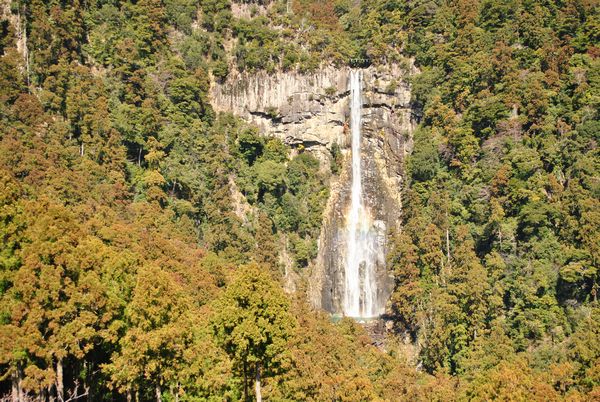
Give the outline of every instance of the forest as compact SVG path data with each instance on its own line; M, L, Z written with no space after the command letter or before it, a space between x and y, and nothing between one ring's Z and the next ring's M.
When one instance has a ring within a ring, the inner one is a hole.
M600 401L600 151L600 0L3 0L0 29L0 397L4 401L401 401ZM420 72L409 77L415 116L414 146L403 167L402 230L389 232L387 266L395 280L388 307L391 324L384 349L374 344L366 328L348 317L335 322L328 314L312 307L307 299L305 273L315 260L331 179L339 176L340 150L333 150L327 171L313 155L261 134L257 127L229 113L217 113L211 104L210 87L236 73L314 72L325 66L349 69L357 58L375 66L403 62L409 57ZM284 292L282 257L285 253L300 279L295 292ZM240 196L249 210L243 219L237 211Z

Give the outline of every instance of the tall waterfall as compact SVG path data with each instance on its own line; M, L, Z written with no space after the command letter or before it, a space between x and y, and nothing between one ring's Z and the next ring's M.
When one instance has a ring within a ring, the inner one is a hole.
M351 102L352 167L351 200L346 222L346 251L344 267L345 283L343 307L345 316L365 318L378 316L383 313L384 306L378 306L376 272L378 258L383 251L378 244L376 232L373 227L373 221L365 202L363 191L361 160L362 95L361 90L361 71L351 71L350 80Z

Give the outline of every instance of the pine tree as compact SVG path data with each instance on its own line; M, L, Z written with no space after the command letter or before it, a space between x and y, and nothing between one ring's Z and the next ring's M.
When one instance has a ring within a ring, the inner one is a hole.
M280 286L272 280L262 266L250 264L240 268L241 272L228 287L224 294L218 301L216 307L216 314L213 320L213 328L218 343L234 362L234 368L243 377L244 391L244 400L248 399L248 383L250 378L255 377L255 396L257 401L261 400L261 380L281 370L282 364L286 358L286 344L295 325L293 317L289 313L290 304Z
M418 322L417 317L417 312L420 302L420 298L422 291L419 281L419 276L417 247L412 242L409 236L403 233L391 235L388 254L387 256L388 268L393 272L395 283L394 291L391 297L393 311L401 323L414 337L416 334Z

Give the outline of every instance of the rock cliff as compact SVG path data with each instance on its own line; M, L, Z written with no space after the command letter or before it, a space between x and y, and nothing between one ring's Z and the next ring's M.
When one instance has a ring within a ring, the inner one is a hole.
M326 67L314 73L278 72L270 75L265 72L231 74L224 83L215 83L211 90L213 106L216 111L231 112L258 126L264 135L277 137L294 149L311 152L319 159L324 170L329 171L332 147L338 143L343 153L343 165L339 175L330 177L331 195L324 213L318 256L309 271L309 298L315 306L334 313L339 312L344 283L342 260L339 249L350 194L349 183L351 174L349 152L350 143L349 122L349 68ZM404 68L398 65L363 68L363 136L362 149L363 181L367 202L385 250L385 232L397 225L401 207L400 191L402 187L404 158L411 149L414 124L410 102L411 94L406 78L415 69L408 63ZM382 298L388 299L392 281L384 266L378 275Z

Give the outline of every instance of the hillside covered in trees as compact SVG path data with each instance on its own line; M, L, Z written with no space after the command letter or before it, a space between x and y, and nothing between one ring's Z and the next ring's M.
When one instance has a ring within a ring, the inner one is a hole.
M196 401L249 400L295 401L500 400L577 401L600 400L600 154L600 3L596 0L364 0L86 0L3 0L0 32L0 397L15 401L119 400ZM389 232L388 268L394 276L385 348L376 347L365 328L347 317L336 323L307 302L303 274L315 257L322 216L341 157L337 149L327 170L312 154L260 135L257 128L230 114L213 111L209 88L235 72L315 71L327 65L344 68L405 62L410 57L420 72L410 78L415 119L414 146L405 163L401 231ZM293 293L283 291L284 254L299 278Z

